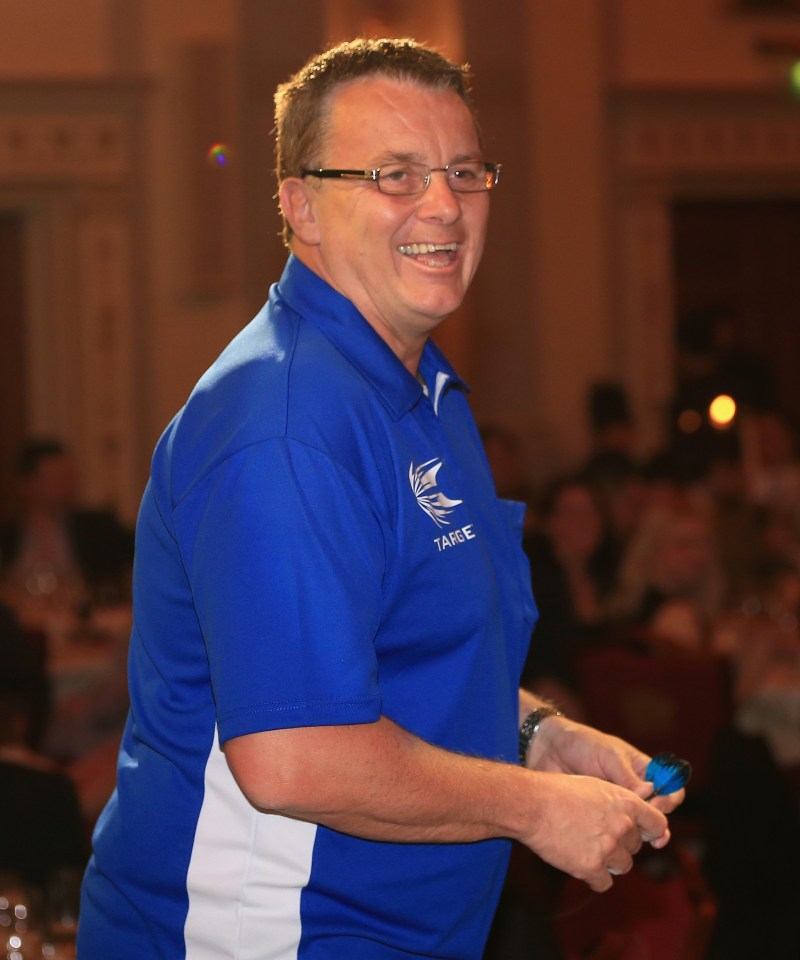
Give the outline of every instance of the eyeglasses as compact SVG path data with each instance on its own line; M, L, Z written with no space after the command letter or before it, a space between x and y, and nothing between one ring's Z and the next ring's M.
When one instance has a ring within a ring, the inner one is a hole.
M393 162L371 170L330 169L303 170L301 177L311 176L323 179L367 180L375 182L381 192L391 195L413 195L423 193L429 186L433 172L444 172L451 190L460 193L484 192L492 189L499 181L502 165L480 160L466 160L439 168L432 168L422 163L410 161Z

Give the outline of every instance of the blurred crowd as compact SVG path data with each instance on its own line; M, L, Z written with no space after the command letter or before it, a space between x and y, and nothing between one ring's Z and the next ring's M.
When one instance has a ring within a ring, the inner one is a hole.
M721 677L726 691L700 689L714 715L701 718L713 728L707 756L691 758L703 773L690 788L684 818L696 820L687 836L714 914L706 951L694 955L727 960L751 956L794 957L800 942L798 860L800 848L800 448L796 426L775 401L769 377L752 357L718 349L709 337L722 314L693 319L681 342L683 363L665 447L645 460L637 457L637 430L625 392L617 383L596 383L586 401L594 445L585 462L534 490L527 485L521 440L498 426L486 425L482 432L499 495L529 503L525 542L539 614L522 684L553 699L570 716L605 725L619 708L619 678L606 673L626 661L597 657L601 650L627 651L649 670L643 716L660 708L651 691L659 669L665 679L672 663L682 664L685 686L691 686L695 660L720 669L696 676ZM509 918L500 907L507 924L492 956L564 957L629 957L646 955L604 948L598 935L592 952L572 952L518 916ZM719 395L736 397L736 414L722 423L708 416L711 402ZM550 890L553 916L559 915L559 882ZM548 878L536 878L538 900ZM668 732L661 749L674 749ZM569 921L573 931L580 927L579 915ZM628 733L623 717L616 733Z
M2 505L4 521L0 525L0 837L0 906L20 900L15 909L28 911L33 900L38 904L32 928L25 920L26 935L41 934L44 914L58 906L66 937L76 921L78 884L87 860L91 827L113 788L118 743L127 710L126 661L130 620L130 582L134 536L110 510L81 508L77 502L77 466L71 453L58 441L44 437L25 443L14 464L15 502ZM6 922L0 908L0 926Z
M774 411L751 413L747 419L748 452L732 453L738 442L731 437L709 456L705 474L686 480L664 457L643 466L623 452L597 454L582 468L551 480L536 495L499 486L499 495L526 498L531 506L524 546L530 560L539 618L526 668L526 681L580 712L573 671L575 656L584 646L625 636L642 643L718 654L730 660L735 680L735 699L742 708L767 687L798 682L798 614L800 610L800 464L794 433L786 418ZM493 427L485 431L487 455L492 463L518 449L517 439Z

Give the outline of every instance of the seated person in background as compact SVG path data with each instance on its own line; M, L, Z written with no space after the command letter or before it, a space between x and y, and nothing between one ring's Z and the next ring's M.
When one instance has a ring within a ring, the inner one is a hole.
M591 435L592 448L589 457L579 472L589 481L602 480L611 475L618 475L636 466L635 450L637 438L637 431L631 412L628 398L623 386L613 382L599 382L592 385L587 396L587 410Z
M644 629L655 641L663 641L691 649L702 649L711 647L713 625L722 608L724 587L714 543L712 516L707 506L684 493L676 492L671 498L664 497L649 509L630 543L620 566L618 585L610 605L610 613L624 626Z
M718 918L710 956L738 960L759 956L785 960L795 960L800 942L800 877L796 868L800 854L800 635L798 628L800 609L800 576L795 565L767 569L717 633L717 648L733 665L734 703L733 725L715 743L709 804L714 811L706 837L705 871L718 903ZM741 784L759 784L756 791L741 791ZM736 844L730 844L731 829L736 829Z
M767 742L775 762L789 773L800 793L800 632L798 628L800 612L800 575L795 567L785 566L766 571L737 609L730 611L717 635L717 649L729 658L734 668L734 696L737 728L746 734L763 737Z
M744 419L742 427L742 449L745 478L750 499L757 505L782 511L796 521L800 508L800 461L797 432L789 417L781 411L773 409L755 412Z
M30 748L31 730L38 718L38 702L30 681L30 670L13 639L6 634L0 646L0 825L0 872L9 872L25 883L44 887L50 874L61 868L83 869L87 858L86 833L73 782L49 760Z
M15 696L24 698L30 706L30 716L25 731L25 746L34 749L39 746L51 712L51 697L45 662L45 646L41 635L27 633L22 630L12 610L0 602L0 664L13 667L13 690Z
M573 476L554 480L538 503L538 529L525 539L525 544L530 562L533 590L540 613L523 673L523 684L530 685L561 704L568 704L570 714L580 710L573 692L572 657L583 644L591 641L601 628L604 616L604 604L613 584L614 564L608 556L603 524L591 488L582 480Z
M0 569L6 600L12 604L26 623L36 626L37 611L45 609L77 610L91 602L115 602L127 597L133 546L133 533L124 528L110 511L77 508L75 494L75 469L72 459L62 444L51 439L36 439L25 444L18 457L17 470L21 502L20 518L0 527Z
M480 433L498 497L525 503L529 507L525 518L526 527L533 522L533 514L530 502L532 498L531 489L526 473L522 445L518 436L504 427L496 424L485 424L480 427Z
M729 608L735 607L745 599L766 571L774 566L773 548L770 543L772 527L769 521L769 514L749 498L738 434L729 433L711 454L704 489L708 497L712 512L715 542L726 589L725 605ZM790 537L790 550L794 549L794 531Z
M588 457L576 473L592 490L605 527L605 562L612 564L613 570L608 576L615 577L620 557L636 528L648 502L649 488L642 466L636 456L637 430L627 394L620 384L610 381L603 381L592 384L587 395L587 409L591 441L591 449Z

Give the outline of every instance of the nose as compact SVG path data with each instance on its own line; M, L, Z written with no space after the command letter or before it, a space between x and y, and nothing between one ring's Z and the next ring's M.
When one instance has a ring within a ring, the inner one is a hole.
M433 219L449 223L456 221L461 215L461 200L459 195L451 189L445 171L435 169L431 171L429 183L425 191L420 195L419 214L422 219Z

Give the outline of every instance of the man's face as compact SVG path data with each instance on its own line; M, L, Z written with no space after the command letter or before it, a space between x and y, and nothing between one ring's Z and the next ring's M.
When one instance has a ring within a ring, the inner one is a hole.
M461 303L482 254L490 200L487 193L453 193L443 173L433 173L426 192L411 196L385 195L371 181L306 180L315 218L314 243L295 245L299 256L337 290L351 300L404 363L413 368L428 334ZM326 168L372 169L397 160L416 160L436 169L458 160L483 158L470 110L453 90L432 90L414 83L372 76L345 84L332 95L322 161ZM415 244L427 251L436 244L435 252L412 252Z

